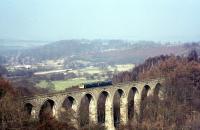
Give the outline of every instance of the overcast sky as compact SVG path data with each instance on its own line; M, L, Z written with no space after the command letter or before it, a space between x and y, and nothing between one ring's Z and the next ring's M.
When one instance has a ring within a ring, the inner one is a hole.
M83 38L94 39L98 38L115 39L148 40L163 41L200 41L200 0L0 0L0 39L11 39L38 40L57 40L77 38Z

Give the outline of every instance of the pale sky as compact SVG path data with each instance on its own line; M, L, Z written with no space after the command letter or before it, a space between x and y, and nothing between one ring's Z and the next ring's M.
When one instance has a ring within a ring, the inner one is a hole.
M80 38L93 39L101 38L102 39L129 39L133 40L178 41L200 41L200 0L0 0L0 39L12 39L35 40L56 40Z

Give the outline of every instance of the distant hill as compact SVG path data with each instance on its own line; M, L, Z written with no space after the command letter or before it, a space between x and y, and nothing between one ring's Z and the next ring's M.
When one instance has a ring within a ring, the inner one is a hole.
M49 43L49 41L32 40L19 40L5 39L0 39L0 46L8 47L17 48L28 48L38 46L44 45Z
M42 45L24 49L23 50L17 49L14 52L13 50L12 57L10 53L9 56L13 59L27 59L23 61L25 62L30 60L35 62L50 59L56 59L61 58L75 60L81 60L93 62L105 62L110 64L127 63L139 63L143 62L146 58L164 54L186 55L191 49L195 48L200 51L200 47L199 43L181 44L173 44L169 43L163 44L150 41L135 41L113 40L88 40L82 39L84 40L64 40ZM8 48L11 49L12 47Z
M86 54L95 54L101 52L103 52L109 50L128 49L130 45L130 43L120 40L111 40L107 41L101 40L95 40L91 41L87 40L61 40L63 41L58 41L53 43L42 46L24 51L22 55L24 56L28 56L26 55L40 59L47 59L64 58L66 57L79 55Z
M28 49L30 48L44 45L48 43L48 41L42 41L26 40L18 40L4 39L0 39L0 54L3 55L10 55L11 52L11 54L14 53L14 55L21 50Z

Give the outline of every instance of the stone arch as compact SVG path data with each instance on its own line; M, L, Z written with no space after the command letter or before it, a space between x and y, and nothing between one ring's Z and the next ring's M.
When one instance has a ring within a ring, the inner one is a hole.
M132 120L137 112L135 111L139 111L137 109L138 106L136 105L138 105L136 100L137 100L136 96L137 98L139 94L138 95L138 91L136 87L133 87L129 90L128 95L128 119L131 120Z
M149 91L151 88L149 85L145 85L142 90L141 97L142 102L144 99L145 101L145 98L149 95Z
M59 115L61 119L67 120L71 120L69 119L74 120L75 120L75 115L74 115L76 111L76 102L75 98L71 96L67 96L64 100L62 104L60 105L62 105L60 111L61 109L60 114L61 115Z
M150 92L151 89L149 85L145 85L143 88L142 92L141 93L141 97L140 112L140 116L139 121L141 122L143 120L144 116L144 112L146 108L148 100L147 101L148 98L147 97L149 96Z
M33 105L30 103L26 103L24 106L25 111L29 117L30 115L31 117L32 113Z
M110 94L106 91L102 91L99 95L97 103L97 109L98 119L98 123L103 124L101 123L105 123L106 119L106 105L109 105L110 101L109 103Z
M120 115L124 114L126 114L122 112L122 108L125 106L123 105L125 101L124 100L125 94L123 90L121 89L117 89L114 94L113 99L113 114L114 122L114 126L117 127L119 126L122 120L121 118L122 116Z
M84 95L81 100L79 108L79 117L80 121L79 119L80 126L84 126L89 124L89 123L93 122L97 123L95 122L96 120L96 110L97 112L95 100L92 94L87 93L87 94Z
M158 99L162 99L163 97L162 98L163 94L162 96L162 90L163 88L161 84L159 83L157 83L154 89L153 93L154 97Z
M52 99L48 99L44 101L40 109L39 116L40 121L42 121L46 119L47 118L51 118L55 116L56 114L55 107L55 103Z
M62 104L62 107L66 109L70 109L74 110L74 105L75 107L76 102L75 98L71 96L67 96L64 100Z

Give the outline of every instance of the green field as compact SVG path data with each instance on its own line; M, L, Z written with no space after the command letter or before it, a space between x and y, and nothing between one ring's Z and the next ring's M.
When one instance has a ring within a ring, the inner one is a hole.
M95 74L102 74L103 72L103 71L107 70L115 72L113 71L117 70L119 72L125 71L129 71L135 67L135 65L133 64L125 64L121 65L109 66L108 67L103 69L99 67L92 67L94 66L87 67L82 69L69 71L70 72L77 73L75 74L80 73L87 73L92 75Z
M126 64L124 65L116 65L116 68L118 72L127 71L129 71L135 67L135 65L133 64Z
M97 82L99 80L88 80L85 78L76 78L72 79L65 80L55 81L51 81L53 82L49 83L46 81L44 81L44 80L37 84L38 87L44 88L51 87L48 85L51 85L51 83L54 85L54 89L57 91L61 91L67 89L65 88L70 88L70 87L79 85L85 83Z
M75 79L71 79L60 81L55 81L51 82L55 85L55 89L58 91L63 90L70 87L79 85L85 83L96 82L99 80L88 80L84 78L73 78Z
M126 65L121 65L109 66L106 68L94 67L92 66L81 69L68 71L71 73L74 73L78 75L79 77L80 78L66 79L68 80L51 81L47 81L43 80L39 82L36 86L40 87L41 88L49 88L57 91L61 91L66 89L67 88L71 88L69 87L80 85L84 83L88 83L100 81L100 80L102 81L106 79L106 77L100 77L99 79L97 75L94 80L92 79L86 79L84 76L85 72L86 73L90 75L93 75L98 74L100 76L104 73L106 73L103 71L110 71L114 72L115 71L119 72L126 71L130 71L133 67L134 69L134 64L124 64Z

